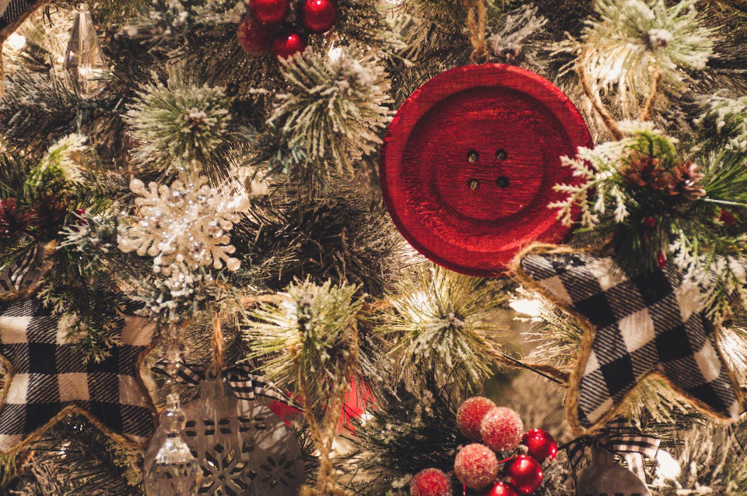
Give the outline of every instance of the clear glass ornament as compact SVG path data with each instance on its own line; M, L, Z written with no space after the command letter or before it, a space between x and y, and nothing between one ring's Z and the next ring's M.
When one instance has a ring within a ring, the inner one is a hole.
M152 460L145 479L145 487L147 496L192 496L196 494L201 477L201 471L196 458L192 454L181 433L186 425L186 417L179 408L172 410L168 410L160 415L160 427L165 435L154 437L146 453L146 459ZM157 452L153 456L154 447L158 447Z
M104 89L105 85L103 78L106 67L90 12L86 4L80 3L77 7L75 14L74 22L65 56L64 69L68 74L71 83L77 94L83 98L92 98L96 96Z
M285 423L268 408L266 400L245 401L237 399L223 379L210 377L199 384L200 398L183 405L183 413L186 419L183 437L203 473L196 494L208 496L288 496L298 494L306 475L302 451L296 435ZM163 426L159 426L154 436L154 442L159 439L163 440L167 434ZM149 463L154 463L153 458L146 453L146 471Z

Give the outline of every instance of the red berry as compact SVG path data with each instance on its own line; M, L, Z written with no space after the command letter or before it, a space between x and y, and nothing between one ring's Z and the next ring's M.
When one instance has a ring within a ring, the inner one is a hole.
M492 449L496 451L504 451L516 448L520 443L524 429L522 421L518 414L514 411L508 408L502 407L496 407L489 411L484 417L481 424L481 433L483 442Z
M83 217L86 213L85 209L79 208L80 209L76 209L76 214L79 218L77 219L77 223L83 225L88 223L88 221L84 218Z
M487 398L481 397L474 397L465 401L460 407L457 413L457 427L464 436L472 440L478 441L482 439L480 430L482 421L485 415L496 406L493 402Z
M273 42L271 49L272 54L276 59L285 59L302 51L306 48L306 40L298 34L293 32L282 35Z
M335 25L338 15L337 9L333 0L302 0L300 7L300 17L301 23L309 32L319 34L330 30Z
M268 24L278 24L283 22L290 13L290 0L251 0L250 5L250 10L254 18L260 22Z
M433 468L429 468L422 471L415 475L410 483L410 496L452 496L452 486L450 477L442 471Z
M720 214L719 219L725 226L729 227L734 225L736 221L734 215L729 212L725 210L721 210Z
M666 259L663 253L660 252L657 257L657 263L659 268L662 269L663 269L666 264Z
M494 482L498 473L498 461L494 452L484 445L475 443L466 446L457 453L455 461L455 473L460 482L466 486L473 489L480 489Z
M514 487L517 492L523 495L529 495L538 489L542 483L543 479L543 475L541 467L539 463L531 457L524 455L518 455L511 459L507 464L505 468L505 473L507 477L506 481Z
M481 496L517 496L516 491L512 487L505 483L499 481L494 484L491 488L484 493L481 494Z
M251 18L251 16L246 16L239 25L237 33L238 41L241 47L250 55L263 55L269 53L275 36L275 30L273 26L269 26Z
M647 217L644 221L644 225L649 228L653 228L656 224L656 219L653 217Z
M546 460L552 460L556 458L557 454L557 444L552 435L543 430L537 429L532 429L524 434L520 443L527 447L529 456L542 463Z

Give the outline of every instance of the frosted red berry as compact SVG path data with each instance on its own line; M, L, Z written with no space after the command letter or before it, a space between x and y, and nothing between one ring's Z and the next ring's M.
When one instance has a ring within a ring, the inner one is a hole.
M648 217L644 220L644 224L647 228L651 228L655 227L656 223L656 219L653 217Z
M499 466L497 458L494 452L484 445L475 443L466 446L459 451L456 456L454 469L457 477L461 483L467 487L474 489L480 489L485 487L494 482L497 476Z
M452 489L451 478L446 474L440 470L433 468L428 468L415 475L410 483L410 496L452 496Z
M666 259L663 253L660 252L657 257L657 264L660 269L663 269L666 264Z
M481 424L481 434L483 442L489 447L496 451L504 451L513 449L517 447L521 441L524 430L523 422L518 414L514 411L508 408L502 407L497 407L490 410L484 417Z
M474 397L465 401L459 408L456 419L457 423L457 427L464 436L472 440L478 441L482 439L481 434L481 424L484 417L489 411L496 407L495 403L488 398L480 397Z

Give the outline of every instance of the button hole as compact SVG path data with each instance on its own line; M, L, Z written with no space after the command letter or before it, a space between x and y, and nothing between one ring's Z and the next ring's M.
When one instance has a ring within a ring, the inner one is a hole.
M508 156L507 152L503 149L502 148L496 151L496 156L497 160L502 161L506 160L508 157Z
M474 150L470 150L467 154L467 160L472 163L477 162L479 159L479 154L478 152Z
M468 183L469 188L472 190L477 190L479 187L479 181L476 179L470 179Z
M497 186L501 188L502 189L504 189L509 186L510 182L509 178L506 176L499 176L496 182Z

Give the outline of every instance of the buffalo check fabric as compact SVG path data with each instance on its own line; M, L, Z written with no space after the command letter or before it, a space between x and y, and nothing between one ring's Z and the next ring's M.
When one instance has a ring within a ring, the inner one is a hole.
M669 262L664 268L635 274L627 274L615 265L612 258L580 253L531 251L519 261L520 273L547 296L586 319L594 330L590 348L582 351L575 376L578 383L571 386L571 420L583 429L597 427L619 409L624 399L647 375L656 372L666 377L671 385L696 403L700 408L724 419L736 419L740 412L740 396L730 373L719 352L709 323L704 315L698 311L702 295L697 285L684 280L679 270Z
M116 320L120 343L111 348L109 357L99 362L84 362L84 352L77 346L77 339L69 337L69 319L52 313L36 298L18 301L0 303L0 352L11 366L12 371L0 412L0 451L9 452L41 428L47 426L64 408L76 407L97 421L111 433L123 436L136 443L143 443L153 432L153 422L150 399L139 381L139 356L150 347L155 325L143 318L132 316L136 308L131 302L124 302L125 316Z
M0 0L0 34L17 20L24 15L24 13L37 4L37 0ZM4 38L0 35L0 39Z

